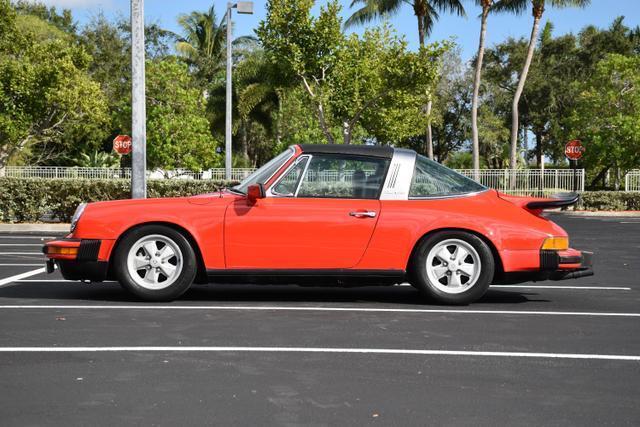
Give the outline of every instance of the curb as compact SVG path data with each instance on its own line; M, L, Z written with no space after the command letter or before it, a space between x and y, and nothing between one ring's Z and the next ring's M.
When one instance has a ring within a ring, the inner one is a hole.
M45 232L64 233L68 233L70 228L70 224L58 223L54 224L34 223L14 224L4 223L0 223L0 232Z
M554 214L566 215L566 216L601 217L635 217L640 218L640 211L553 211Z

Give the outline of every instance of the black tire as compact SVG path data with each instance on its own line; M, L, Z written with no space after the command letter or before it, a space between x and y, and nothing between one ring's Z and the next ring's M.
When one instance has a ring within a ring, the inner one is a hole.
M452 305L464 305L469 304L479 299L485 294L493 280L495 268L495 261L491 250L483 240L474 234L460 231L441 231L427 237L420 242L413 255L409 268L409 276L412 285L419 290L429 299L438 303ZM427 273L427 261L430 250L440 243L450 239L456 239L466 242L474 248L480 260L480 273L475 283L462 293L449 293L445 292L432 283Z
M169 227L160 225L147 225L135 229L127 233L118 245L114 258L113 271L122 287L141 299L147 301L171 301L179 297L188 290L195 278L197 271L197 262L194 250L185 236L181 233ZM146 236L159 235L174 242L180 250L182 257L182 269L173 283L163 289L148 289L138 284L131 275L128 268L127 259L134 244Z

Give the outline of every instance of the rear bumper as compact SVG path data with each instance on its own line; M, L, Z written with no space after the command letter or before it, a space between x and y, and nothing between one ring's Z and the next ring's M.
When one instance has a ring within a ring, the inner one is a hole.
M109 267L108 261L100 260L99 257L102 241L98 240L76 239L62 239L57 241L47 242L43 248L43 252L47 258L47 272L51 273L54 269L54 264L57 265L63 277L68 280L76 280L103 281L107 279ZM70 248L74 250L60 251L60 248Z
M496 283L505 284L510 284L521 283L531 281L538 281L551 280L555 281L573 279L584 277L593 276L593 253L591 252L570 249L566 251L554 251L540 250L540 270L511 272L505 273L503 277L497 280Z

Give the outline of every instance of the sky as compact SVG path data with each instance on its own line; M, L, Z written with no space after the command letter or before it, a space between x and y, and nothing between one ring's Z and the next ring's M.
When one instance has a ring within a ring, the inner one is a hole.
M549 20L554 24L554 34L559 35L571 32L576 33L585 26L591 24L604 28L609 26L615 17L623 15L628 26L633 27L640 25L640 0L593 0L587 9L553 9L548 6L543 19L543 23ZM463 0L468 17L459 17L451 15L442 15L440 20L436 23L430 38L431 41L454 39L460 46L463 59L468 60L476 53L480 23L479 15L480 11L473 0ZM176 17L194 10L206 10L212 5L212 0L185 0L179 1L157 0L145 0L145 18L147 23L156 22L164 28L177 32ZM88 22L90 18L101 10L108 16L129 16L129 0L44 0L45 4L72 9L76 19L82 24ZM532 14L528 11L520 16L507 15L493 15L489 17L487 37L487 46L491 46L508 38L529 37L532 21ZM266 0L255 0L254 5L254 15L234 15L234 36L251 35L258 24L265 16ZM403 34L414 49L417 45L417 22L411 9L408 5L389 21L399 33ZM218 14L222 18L227 2L220 0L213 0ZM342 14L346 19L353 10L349 9L350 0L340 2L343 6Z

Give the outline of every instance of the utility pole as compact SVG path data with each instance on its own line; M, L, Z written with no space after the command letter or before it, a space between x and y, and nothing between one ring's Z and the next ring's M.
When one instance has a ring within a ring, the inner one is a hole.
M146 183L146 116L145 93L145 52L144 29L144 0L131 0L131 57L132 79L132 175L131 188L132 198L147 198Z
M253 2L240 2L234 3L228 2L227 7L225 20L226 24L226 103L225 126L225 180L231 180L232 158L232 18L232 9L237 8L239 14L253 14Z

